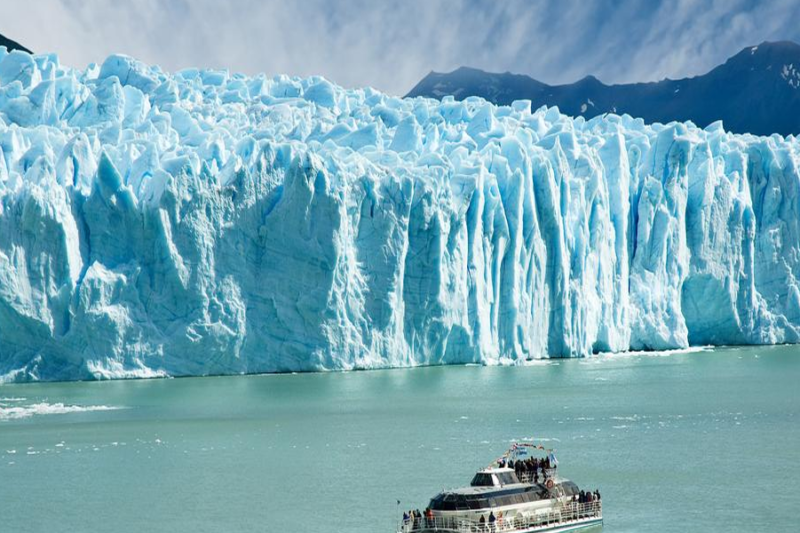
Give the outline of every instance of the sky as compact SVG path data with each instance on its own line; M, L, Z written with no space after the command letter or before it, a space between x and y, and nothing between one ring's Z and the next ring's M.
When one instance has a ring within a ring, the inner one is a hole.
M563 0L559 1L399 0L308 0L302 1L242 0L3 0L0 32L37 52L57 52L63 63L82 68L113 53L124 53L171 71L189 67L226 68L235 72L300 75L322 75L345 87L371 86L392 94L403 95L431 70L445 73L464 65L491 71L522 73L551 84L573 82L591 73L607 84L701 75L745 47L769 40L800 40L800 3L796 0Z

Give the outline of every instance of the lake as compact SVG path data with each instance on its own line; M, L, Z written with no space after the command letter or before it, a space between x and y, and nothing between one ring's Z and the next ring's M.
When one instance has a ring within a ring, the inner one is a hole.
M589 359L544 361L521 367L454 366L365 372L221 377L78 383L0 385L0 532L35 532L393 532L402 508L422 508L441 488L467 485L475 471L503 453L514 440L531 439L556 449L560 473L586 488L601 489L606 532L705 532L798 531L793 511L800 487L800 347L780 346L601 356Z

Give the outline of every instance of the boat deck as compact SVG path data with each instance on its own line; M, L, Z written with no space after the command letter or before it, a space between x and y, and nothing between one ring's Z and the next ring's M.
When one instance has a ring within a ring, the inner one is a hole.
M469 519L437 516L430 518L423 517L415 520L409 520L399 526L398 533L536 533L545 532L554 533L574 531L602 524L602 512L601 501L586 503L568 503L546 513L538 513L526 516L518 515L512 519L506 520L499 518L492 524Z

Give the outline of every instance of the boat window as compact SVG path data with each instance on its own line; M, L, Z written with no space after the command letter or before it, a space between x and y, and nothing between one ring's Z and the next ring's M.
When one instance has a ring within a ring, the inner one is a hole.
M436 510L440 510L441 508L442 501L443 497L442 495L438 495L430 501L429 507L432 509Z
M524 493L524 499L526 502L530 502L535 501L542 499L542 495L538 490L534 488L533 490L528 491Z
M470 494L442 493L432 499L430 507L435 510L450 510L485 509L491 506L503 506L521 504L548 498L548 491L541 484L532 486L497 489L484 493Z
M499 480L502 485L507 485L512 484L519 483L519 481L515 474L510 472L501 473L497 474Z
M430 503L430 508L434 510L456 510L456 502L458 498L457 495L448 493L449 494L441 494L432 499ZM463 499L463 496L460 497Z
M476 487L490 487L494 486L491 474L481 473L477 473L474 477L471 483L471 486Z
M571 481L567 481L560 484L563 489L566 496L572 496L579 493L579 489L577 485Z
M475 499L468 502L470 509L482 509L488 507L488 503L486 499Z

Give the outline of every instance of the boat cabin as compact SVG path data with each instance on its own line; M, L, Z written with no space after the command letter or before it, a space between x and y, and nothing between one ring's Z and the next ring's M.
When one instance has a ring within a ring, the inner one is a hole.
M510 468L488 468L482 470L475 474L470 484L471 487L501 487L506 485L519 484L520 482L514 470Z

